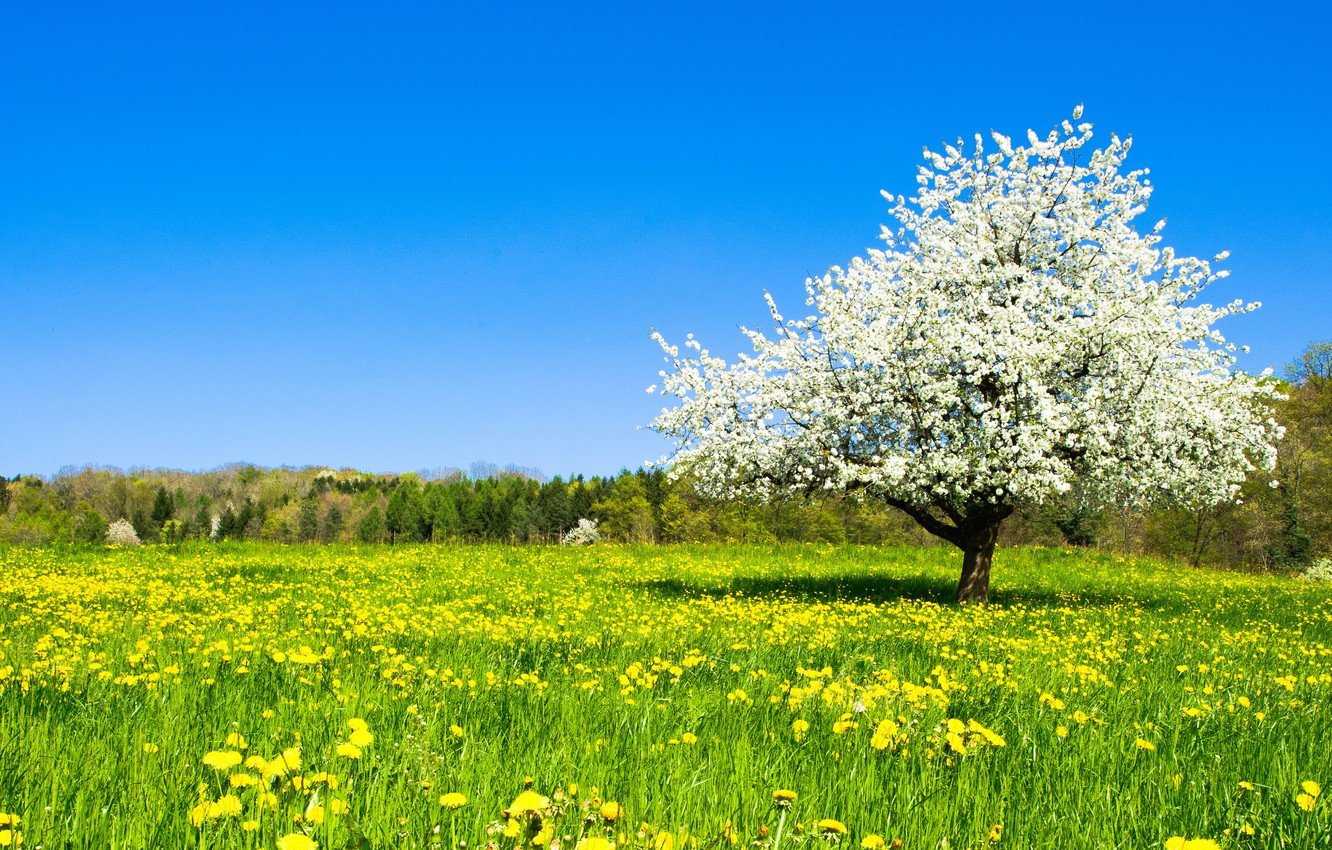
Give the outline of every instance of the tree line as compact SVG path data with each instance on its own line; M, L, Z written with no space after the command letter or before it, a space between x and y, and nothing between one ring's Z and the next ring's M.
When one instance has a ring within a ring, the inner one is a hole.
M937 545L910 517L890 507L838 494L766 502L705 499L689 479L672 480L660 469L625 470L616 475L543 478L536 470L477 466L472 469L390 474L320 468L272 468L235 464L205 472L85 467L64 469L53 476L0 476L0 544L103 543L110 522L127 520L144 543L257 539L293 544L336 543L387 544L469 541L521 544L557 543L582 517L596 520L605 538L634 543L803 541L808 542ZM1018 510L1005 527L1002 543L1085 546L1176 557L1195 563L1296 568L1332 551L1332 342L1312 344L1286 372L1278 415L1285 429L1275 474L1250 476L1239 502L1210 509L1168 504L1146 510L1093 509L1082 505L1075 490L1058 503Z

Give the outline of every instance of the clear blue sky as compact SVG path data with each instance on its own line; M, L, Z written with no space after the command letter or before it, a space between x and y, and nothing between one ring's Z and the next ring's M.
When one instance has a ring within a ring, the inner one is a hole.
M1134 135L1133 164L1151 168L1158 190L1150 216L1168 216L1167 240L1189 254L1232 250L1231 275L1212 300L1261 299L1263 310L1229 322L1225 332L1254 349L1247 368L1284 364L1312 340L1332 337L1327 261L1332 251L1329 13L1323 4L983 4L683 4L228 3L94 4L12 0L0 5L0 473L48 473L72 463L208 468L231 460L403 470L487 461L602 474L660 456L666 445L643 430L663 401L643 392L662 364L650 327L678 340L691 330L720 353L742 348L737 326L765 320L761 291L770 289L789 315L798 313L804 278L871 248L887 213L879 189L911 193L921 146L982 130L1049 129L1081 101L1099 131Z

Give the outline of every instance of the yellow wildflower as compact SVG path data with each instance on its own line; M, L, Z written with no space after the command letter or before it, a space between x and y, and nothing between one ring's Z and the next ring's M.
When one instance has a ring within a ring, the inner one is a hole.
M242 760L240 753L233 751L211 751L204 756L202 760L203 764L219 771L224 771L241 764Z
M520 793L508 807L509 815L516 815L528 813L539 813L549 806L549 799L529 789Z

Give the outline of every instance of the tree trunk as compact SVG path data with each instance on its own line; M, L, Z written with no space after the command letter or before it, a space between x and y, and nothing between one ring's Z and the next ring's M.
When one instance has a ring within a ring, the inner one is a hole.
M963 564L956 597L956 601L961 604L974 603L985 604L989 599L990 574L993 554L998 537L1001 520L995 519L966 537L960 547L964 551Z

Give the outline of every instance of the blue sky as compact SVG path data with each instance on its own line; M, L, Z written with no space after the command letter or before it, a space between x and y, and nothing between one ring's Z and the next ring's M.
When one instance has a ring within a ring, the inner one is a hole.
M490 461L538 467L549 473L608 473L661 455L666 444L643 430L663 401L642 392L663 365L650 328L677 340L690 330L720 353L740 350L739 324L764 322L761 292L771 290L789 315L799 313L803 280L872 247L887 213L879 189L911 193L921 146L991 128L1010 133L1053 127L1080 101L1099 131L1134 135L1133 164L1150 167L1158 189L1149 218L1168 216L1167 240L1188 254L1232 250L1231 275L1211 298L1262 300L1259 313L1231 320L1223 330L1254 349L1247 368L1285 364L1312 340L1332 338L1326 259L1332 249L1326 7L1314 4L995 4L988 10L929 4L305 4L66 4L17 0L0 5L0 473L50 473L66 463L207 468L229 461L402 470Z

